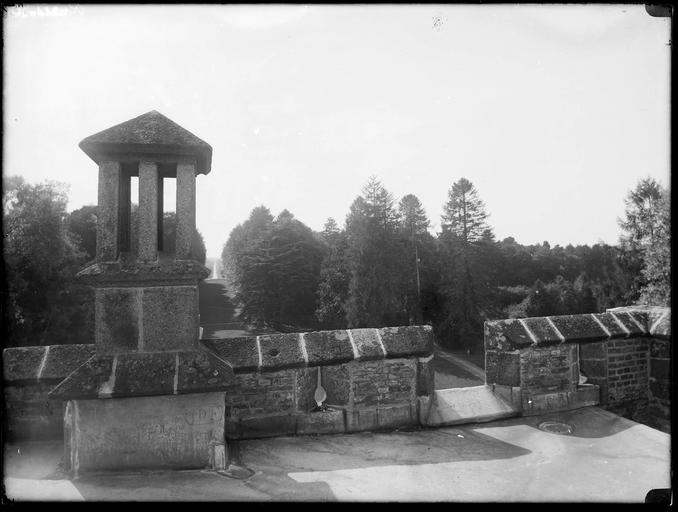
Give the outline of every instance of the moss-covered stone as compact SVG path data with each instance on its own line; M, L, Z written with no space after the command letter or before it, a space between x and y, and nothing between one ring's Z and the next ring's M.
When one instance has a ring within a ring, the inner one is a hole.
M381 338L387 357L402 357L414 355L422 356L431 354L433 352L434 336L431 326L406 326L381 328L379 331Z
M491 321L485 322L485 346L486 350L492 350L509 351L532 346L534 342L522 324L518 319L505 319L507 320Z
M263 335L259 337L262 357L262 370L267 370L305 366L306 364L300 342L300 336L297 332L292 334L283 334Z
M211 350L220 358L228 362L236 373L248 372L252 372L257 370L259 366L259 353L257 347L256 337L239 337L228 339L205 339L201 340L201 344Z
M348 334L345 330L337 330L335 331L322 331L305 333L304 338L308 359L309 365L322 364L337 364L353 360L354 356L353 351Z

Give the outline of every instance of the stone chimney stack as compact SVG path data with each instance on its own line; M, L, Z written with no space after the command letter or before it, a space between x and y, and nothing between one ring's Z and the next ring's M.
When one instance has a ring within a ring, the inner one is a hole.
M209 275L209 270L193 259L192 252L196 205L195 182L197 174L206 174L210 172L212 149L208 144L156 111L152 111L88 137L80 143L80 148L99 165L97 243L96 262L79 274L95 288L96 348L101 354L134 351L161 351L193 348L198 337L198 282ZM176 179L176 247L163 247L163 184L165 179ZM139 196L137 239L131 240L131 179L138 176Z

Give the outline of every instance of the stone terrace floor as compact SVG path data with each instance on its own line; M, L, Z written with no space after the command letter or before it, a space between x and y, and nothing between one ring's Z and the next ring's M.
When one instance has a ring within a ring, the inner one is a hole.
M233 479L206 471L165 471L91 475L72 481L59 473L58 464L62 448L59 444L10 445L5 448L5 493L8 498L17 500L158 501L388 501L534 502L643 502L648 490L670 487L670 436L595 407L569 412L436 429L341 435L284 437L240 442L242 463L255 472L246 480ZM538 425L546 420L566 422L574 428L570 436L540 431Z

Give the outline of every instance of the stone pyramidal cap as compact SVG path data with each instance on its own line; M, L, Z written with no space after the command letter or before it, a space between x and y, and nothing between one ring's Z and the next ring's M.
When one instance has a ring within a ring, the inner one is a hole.
M197 161L196 173L208 174L211 169L212 147L201 139L157 111L153 110L144 114L87 137L80 142L79 147L98 164L105 158L117 155L137 156L142 157L146 155L171 155L195 157Z

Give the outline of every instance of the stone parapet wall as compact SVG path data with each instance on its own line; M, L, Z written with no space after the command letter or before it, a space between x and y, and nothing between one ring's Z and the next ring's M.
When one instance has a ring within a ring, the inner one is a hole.
M204 369L214 372L212 359L224 364L235 373L234 380L225 392L225 427L228 435L241 438L300 433L347 432L417 424L419 397L433 394L433 332L429 325L375 329L359 329L259 336L233 339L201 339L202 350L210 357L210 366L196 361L200 353L168 352L124 354L97 356L94 345L62 345L10 348L3 350L3 363L8 435L35 439L60 438L63 434L62 402L55 396L65 390L70 398L79 399L200 393L202 389L190 379L208 379ZM329 411L312 412L316 405L314 397L319 369ZM110 383L110 389L101 397L102 384ZM87 376L86 383L77 378L81 374Z
M226 396L226 436L233 438L250 438L298 434L350 432L385 429L419 424L419 397L431 395L434 388L432 358L434 338L431 326L411 326L375 329L359 329L271 335L233 339L203 340L204 344L218 356L231 362L236 376L236 385ZM314 397L319 378L327 397L322 410L318 410Z
M486 383L512 390L509 396L514 396L519 387L521 402L523 415L571 408L596 403L604 405L651 404L668 417L670 401L670 310L666 308L618 308L604 313L500 320L485 323ZM586 377L586 384L579 384L579 371Z
M94 345L54 345L10 348L3 350L3 366L5 417L6 434L13 439L55 439L62 437L63 427L62 401L50 399L48 394L64 378L95 355Z

